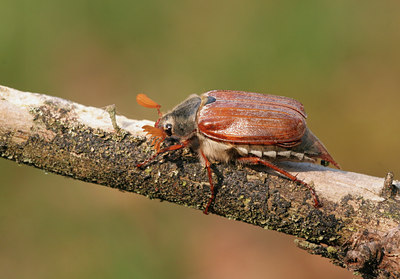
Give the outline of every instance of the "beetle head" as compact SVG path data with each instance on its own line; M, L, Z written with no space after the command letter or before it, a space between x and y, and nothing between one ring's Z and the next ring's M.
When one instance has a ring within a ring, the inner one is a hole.
M196 116L201 103L201 98L196 95L192 95L183 102L177 106L170 112L164 115L160 111L161 106L143 94L137 94L137 102L141 105L148 108L156 108L160 117L155 123L154 127L152 126L146 125L142 127L145 132L153 138L152 144L157 151L158 151L162 142L167 139L179 142L182 140L190 138L197 129Z

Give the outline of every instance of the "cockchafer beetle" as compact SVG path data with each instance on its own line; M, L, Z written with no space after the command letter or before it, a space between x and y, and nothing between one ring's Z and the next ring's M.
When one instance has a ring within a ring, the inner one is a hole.
M210 160L226 162L233 161L250 164L258 164L266 166L278 172L291 180L307 187L311 191L315 208L320 205L314 190L306 183L293 175L271 163L270 161L307 161L315 163L317 158L325 162L329 162L338 168L341 168L334 160L321 142L308 128L305 120L307 116L302 104L292 98L265 94L226 90L214 90L200 95L192 95L164 116L160 111L161 106L143 94L136 95L138 104L148 108L156 108L160 117L153 126L146 125L142 128L153 139L152 143L156 151L155 155L136 167L141 167L155 158L158 154L187 147L197 152L208 173L211 195L204 211L207 215L210 206L215 197L215 193ZM162 143L167 139L175 143L160 149Z

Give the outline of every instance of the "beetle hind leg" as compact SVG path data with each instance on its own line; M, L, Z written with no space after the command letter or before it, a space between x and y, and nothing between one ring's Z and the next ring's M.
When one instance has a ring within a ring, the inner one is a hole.
M266 166L278 172L291 180L304 186L307 187L311 194L314 202L314 207L316 208L321 207L321 205L315 192L314 189L305 182L299 179L295 176L284 170L280 168L266 160L253 156L255 157L249 156L251 157L241 157L237 159L240 163L241 162L249 164L257 164Z

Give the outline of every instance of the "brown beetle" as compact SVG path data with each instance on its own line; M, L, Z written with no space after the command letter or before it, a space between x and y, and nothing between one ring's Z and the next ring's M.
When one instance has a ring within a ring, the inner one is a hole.
M137 102L144 107L156 108L160 116L154 127L147 125L142 127L153 139L153 144L156 151L155 156L136 166L141 167L156 157L160 153L179 149L187 146L198 152L202 162L207 169L211 192L211 196L203 212L207 215L210 205L215 197L210 160L226 162L235 160L242 163L259 164L269 167L290 179L305 186L311 191L315 207L320 206L313 188L286 171L274 165L269 161L307 161L315 163L317 158L331 163L338 168L340 168L317 137L307 128L305 120L307 116L301 103L287 97L238 91L222 90L214 90L200 95L192 95L165 115L161 114L159 105L143 94L137 95ZM172 140L174 144L161 149L159 145L167 139Z

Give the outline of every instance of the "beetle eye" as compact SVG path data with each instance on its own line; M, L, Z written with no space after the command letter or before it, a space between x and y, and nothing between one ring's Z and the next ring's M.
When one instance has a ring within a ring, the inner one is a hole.
M168 136L172 136L172 124L168 123L169 124L166 124L164 129L166 133Z

